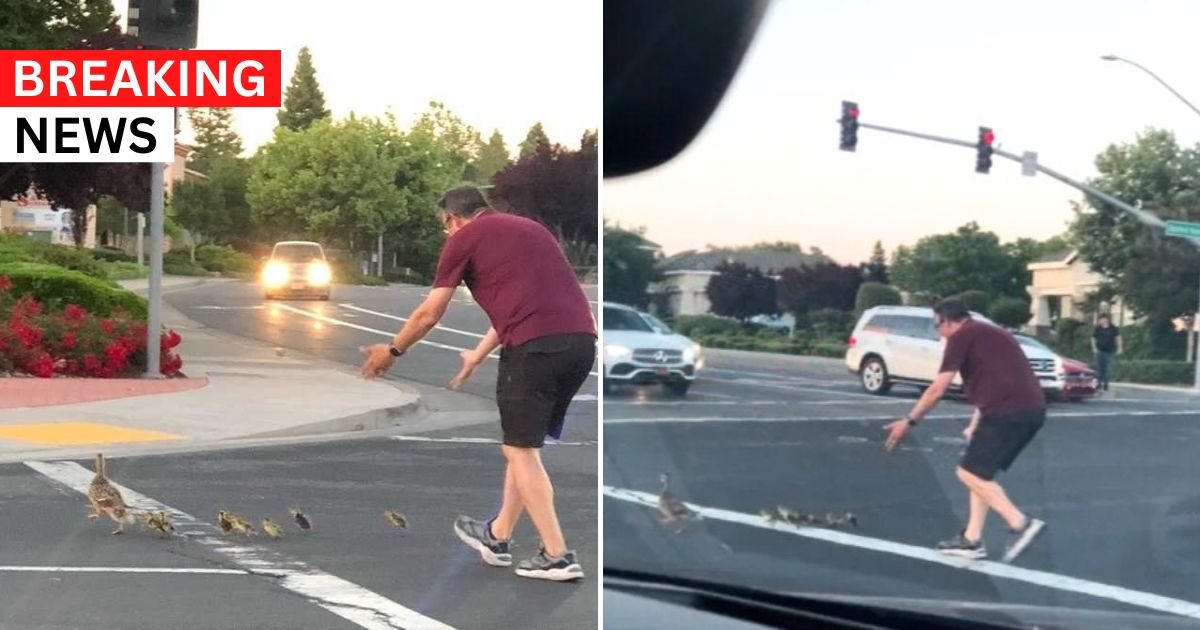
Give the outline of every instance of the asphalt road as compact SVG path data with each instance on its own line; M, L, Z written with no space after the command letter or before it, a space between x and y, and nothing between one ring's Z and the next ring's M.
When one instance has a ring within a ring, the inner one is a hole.
M252 283L239 282L218 284L165 292L167 302L195 321L218 330L296 350L348 365L362 365L360 346L385 342L403 326L403 321L428 293L428 287L395 284L385 287L336 286L329 302L310 300L264 300L260 288ZM472 349L489 327L487 317L464 290L453 301L438 328L397 363L391 372L390 377L436 387L444 387L460 368L459 349ZM494 400L497 362L493 360L479 369L462 391ZM580 392L595 399L596 382L592 377ZM596 287L585 287L589 300L596 301Z
M422 425L455 427L418 434L111 459L110 477L163 509L179 510L178 536L162 541L135 524L125 536L111 536L112 523L85 520L86 500L69 478L90 479L91 462L0 464L0 628L282 628L421 627L438 623L457 628L580 628L596 626L599 571L596 450L598 438L596 384L589 381L571 408L562 444L548 445L542 455L555 484L559 517L570 546L577 551L588 577L579 583L563 584L519 578L509 570L486 566L454 536L450 525L459 513L483 518L498 509L503 461L496 444L500 432L494 406L495 363L479 370L465 392L449 392L442 387L458 369L458 347L471 348L488 323L477 306L462 298L452 305L443 327L429 338L438 345L421 345L399 362L390 377L417 382L441 421ZM253 284L223 283L166 291L167 303L208 327L354 367L360 363L359 346L384 340L423 297L421 287L337 287L332 302L264 302ZM221 508L258 520L267 515L287 528L285 539L226 540L209 526ZM536 554L537 536L526 519L516 532L516 560ZM317 525L313 533L302 534L287 522L290 507L301 507ZM386 508L404 512L412 522L408 530L392 530L381 514Z
M959 531L966 518L966 495L952 472L965 447L960 433L971 413L964 401L945 401L896 453L884 452L882 425L910 410L917 390L897 388L889 398L863 395L854 378L836 361L710 352L708 367L686 398L677 400L656 389L622 390L605 398L604 485L605 565L792 591L1042 605L1146 612L1171 606L1200 618L1200 458L1200 400L1184 394L1118 387L1111 398L1052 405L1047 425L1007 475L999 478L1015 501L1028 513L1048 521L1047 531L1012 567L986 562L967 569L938 563L926 549ZM694 506L721 509L677 534L658 522L656 512L628 490L658 495L661 472L672 473L672 492ZM854 512L859 528L774 528L758 516L760 510L781 504L815 514ZM990 516L984 538L994 560L1002 554L1007 532L1001 520ZM1116 592L1101 585L1124 587L1137 593Z

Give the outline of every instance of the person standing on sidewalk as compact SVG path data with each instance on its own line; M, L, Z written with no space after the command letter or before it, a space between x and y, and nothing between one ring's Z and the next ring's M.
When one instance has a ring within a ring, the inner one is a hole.
M1110 379L1115 357L1123 351L1123 344L1118 327L1112 325L1110 316L1106 314L1100 314L1092 335L1092 348L1097 361L1098 386L1104 391L1108 391Z
M966 528L957 536L937 544L936 549L945 554L976 559L986 558L987 554L982 538L985 520L989 509L998 513L1008 524L1012 533L1002 560L1009 563L1025 550L1045 527L1045 521L1029 517L1016 507L994 479L999 470L1007 470L1044 424L1046 412L1044 395L1028 361L1015 338L1000 327L972 320L962 302L948 298L934 308L935 324L940 335L947 340L941 367L934 381L905 418L888 424L886 448L890 451L934 408L950 386L956 374L962 375L969 403L975 408L971 423L963 435L968 441L966 452L956 470L956 475L969 491L969 516Z
M503 439L502 452L507 462L501 510L486 522L460 515L454 524L455 534L492 566L508 567L512 564L510 540L518 520L527 510L543 543L536 556L517 565L516 572L519 576L562 581L582 578L584 574L574 552L567 548L554 507L553 488L539 454L547 435L560 440L568 406L589 375L595 361L597 330L590 304L557 240L546 228L532 220L492 210L479 190L467 185L450 190L437 202L448 239L441 253L433 288L391 343L370 347L361 373L366 379L381 376L409 349L433 329L442 318L458 286L464 282L493 325L474 350L461 353L462 368L450 383L457 390L497 347L502 347L498 373L497 396Z

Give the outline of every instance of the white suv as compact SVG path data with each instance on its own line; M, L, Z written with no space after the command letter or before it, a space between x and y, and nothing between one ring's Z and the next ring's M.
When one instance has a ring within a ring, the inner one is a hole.
M607 393L615 385L648 385L661 384L677 396L686 394L697 373L696 345L680 335L661 333L648 323L639 311L628 306L605 302L603 306L603 361L604 369L603 388Z
M895 383L924 387L931 383L940 368L944 346L935 326L933 308L923 307L882 306L866 310L860 318L849 341L846 362L848 369L859 376L860 383L868 393L882 395L887 393ZM1044 390L1061 391L1061 359L1042 344L1020 343L1021 347ZM972 319L995 325L991 320L977 313L971 313ZM961 375L956 375L951 388L959 391L962 385Z

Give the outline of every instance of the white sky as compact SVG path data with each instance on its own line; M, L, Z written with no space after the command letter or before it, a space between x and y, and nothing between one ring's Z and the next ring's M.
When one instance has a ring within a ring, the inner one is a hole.
M1068 200L1081 198L1074 190L1043 176L1022 178L1018 164L994 157L991 175L974 174L974 151L860 129L857 154L838 151L840 100L857 100L863 121L974 141L978 125L992 126L1000 146L1012 152L1038 151L1041 163L1080 180L1095 174L1093 158L1111 142L1130 141L1146 126L1173 128L1182 144L1200 141L1200 118L1150 77L1130 65L1099 60L1100 55L1114 53L1150 68L1191 100L1200 105L1200 75L1195 72L1196 25L1200 23L1200 2L1189 0L1082 0L979 2L956 0L776 0L726 100L698 141L676 161L651 172L604 182L604 216L625 226L641 226L670 253L711 244L734 245L783 240L818 246L844 264L865 260L877 238L889 249L975 220L1007 240L1020 236L1046 238L1062 231L1071 216Z
M550 0L507 2L448 0L297 0L267 2L259 0L201 0L198 33L198 49L281 49L284 87L289 83L300 47L309 46L327 106L338 119L352 112L379 116L390 108L403 128L417 118L431 100L440 101L487 137L498 127L513 152L533 123L540 121L552 141L576 148L584 130L598 128L601 120L601 2L562 2ZM249 152L269 140L276 124L275 108L243 108L235 111L235 126ZM117 13L125 18L128 0L113 0ZM181 141L191 139L185 126Z

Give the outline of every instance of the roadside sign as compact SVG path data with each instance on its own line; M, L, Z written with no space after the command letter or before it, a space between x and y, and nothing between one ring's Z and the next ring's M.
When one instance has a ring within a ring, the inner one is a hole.
M1165 232L1166 236L1180 237L1185 238L1200 238L1200 223L1177 221L1166 221Z

